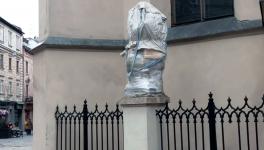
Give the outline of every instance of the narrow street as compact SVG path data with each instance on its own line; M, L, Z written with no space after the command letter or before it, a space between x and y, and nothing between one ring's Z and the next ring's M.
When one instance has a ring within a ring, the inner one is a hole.
M25 135L24 137L18 138L1 139L0 140L0 150L32 150L32 136L27 136Z

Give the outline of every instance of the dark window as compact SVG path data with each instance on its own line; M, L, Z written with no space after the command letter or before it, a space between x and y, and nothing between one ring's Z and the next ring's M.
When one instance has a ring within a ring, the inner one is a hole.
M8 95L12 95L12 83L13 82L9 81L8 91Z
M174 25L188 23L201 21L223 17L232 16L234 15L233 4L233 0L171 0L172 18L172 25Z
M30 85L26 84L26 94L25 92L26 96L27 98L28 96L29 90L29 86Z
M28 61L26 61L26 72L28 75Z
M205 19L219 18L220 17L230 16L234 15L233 2L233 0L205 0Z
M16 71L18 75L19 73L19 61L17 61L16 64Z
M0 69L3 69L4 67L4 58L3 54L0 54Z
M201 19L201 15L200 0L175 0L176 17L175 22L177 24L185 23L188 22L199 21Z
M12 58L9 58L9 70L12 70Z

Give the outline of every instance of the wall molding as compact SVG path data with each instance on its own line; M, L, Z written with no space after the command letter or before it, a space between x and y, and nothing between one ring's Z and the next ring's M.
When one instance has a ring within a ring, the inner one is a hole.
M213 36L219 36L253 30L262 28L262 20L254 20L240 21L233 17L225 18L210 21L194 23L193 24L185 25L169 28L168 32L167 41L168 44L172 44L179 41L185 41L189 40L205 38ZM124 49L128 41L124 39L118 39L114 40L108 39L81 39L75 38L57 37L53 37L48 37L36 47L32 51L33 54L39 51L47 48L68 49L88 49L111 50L116 50L120 51L120 50Z

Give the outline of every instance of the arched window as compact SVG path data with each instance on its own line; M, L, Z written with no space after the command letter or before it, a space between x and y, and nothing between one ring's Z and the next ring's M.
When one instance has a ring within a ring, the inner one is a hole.
M172 25L175 25L189 23L194 22L203 21L220 18L223 17L233 16L234 14L234 7L233 0L171 0L172 16Z

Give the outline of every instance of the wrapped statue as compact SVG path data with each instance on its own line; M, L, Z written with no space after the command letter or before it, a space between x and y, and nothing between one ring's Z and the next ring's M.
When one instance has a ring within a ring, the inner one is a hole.
M131 97L142 96L149 96L157 94L163 94L163 83L162 76L165 65L165 63L167 52L167 46L166 42L167 32L166 16L151 4L147 2L139 2L136 6L130 9L128 17L128 30L129 42L125 49L121 54L124 58L125 57L127 69L128 82L125 89L125 96Z

